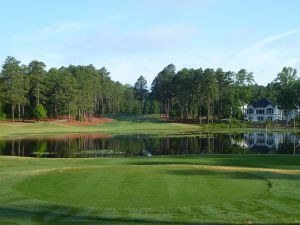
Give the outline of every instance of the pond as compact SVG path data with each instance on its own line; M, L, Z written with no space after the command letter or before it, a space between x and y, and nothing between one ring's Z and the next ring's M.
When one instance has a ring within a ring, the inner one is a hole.
M72 158L126 156L142 156L165 155L205 154L300 154L300 137L291 133L276 133L256 132L254 133L226 134L211 134L207 133L195 136L184 135L171 137L167 136L127 135L122 135L114 136L99 134L74 134L36 137L19 137L0 139L0 155L35 157Z

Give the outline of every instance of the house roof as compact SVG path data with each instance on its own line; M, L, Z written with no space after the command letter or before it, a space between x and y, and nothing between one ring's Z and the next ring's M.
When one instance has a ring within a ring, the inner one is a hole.
M273 106L274 108L275 106L275 104L271 101L268 99L265 98L261 99L251 104L252 107L257 108L264 108L268 106L269 105Z

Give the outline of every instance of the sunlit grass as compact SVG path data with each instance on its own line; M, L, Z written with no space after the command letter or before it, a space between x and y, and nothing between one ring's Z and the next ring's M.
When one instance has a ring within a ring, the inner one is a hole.
M243 224L247 223L270 224L284 224L297 223L300 219L299 209L300 201L300 158L293 156L259 156L211 156L128 158L86 159L41 159L9 157L0 157L0 224L34 225L35 224L70 225L115 224Z

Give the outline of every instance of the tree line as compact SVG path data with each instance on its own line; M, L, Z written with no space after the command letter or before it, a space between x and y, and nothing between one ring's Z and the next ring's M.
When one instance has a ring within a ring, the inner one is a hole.
M295 68L286 67L278 74L276 79L265 86L258 85L254 80L253 74L244 69L239 70L238 72L224 71L220 68L216 70L210 68L189 69L185 68L177 71L173 64L166 66L154 79L149 90L145 77L140 76L133 86L113 81L105 67L98 69L92 65L71 65L67 67L46 69L45 63L35 60L31 61L28 65L24 65L13 57L7 57L0 73L0 118L9 117L13 120L32 118L42 119L47 117L56 118L63 116L68 119L73 118L80 120L92 120L93 115L103 115L108 113L149 114L153 113L162 115L167 118L187 120L192 119L207 123L232 118L242 118L242 110L245 104L264 97L272 100L277 103L287 112L299 101L300 82Z
M22 119L35 117L39 119L47 117L56 118L63 115L68 118L75 117L79 120L91 120L94 114L117 113L124 112L140 114L140 102L136 99L134 88L129 85L124 85L111 79L108 72L105 68L97 69L93 65L81 66L77 66L71 65L67 67L55 68L46 69L45 63L35 60L26 65L21 65L21 62L12 57L7 57L2 67L0 78L0 117L6 116L11 117L13 121L16 119Z
M255 82L253 74L245 69L242 69L237 72L228 71L224 71L220 68L215 70L210 68L202 69L190 69L184 68L176 72L175 66L170 64L161 71L155 78L151 87L151 94L158 100L161 111L168 118L192 119L197 120L202 123L204 118L207 123L231 118L244 119L242 114L247 104L263 98L268 98L278 105L286 113L295 108L295 105L299 105L300 95L300 82L296 69L289 67L285 67L278 73L277 77L266 86L259 85Z

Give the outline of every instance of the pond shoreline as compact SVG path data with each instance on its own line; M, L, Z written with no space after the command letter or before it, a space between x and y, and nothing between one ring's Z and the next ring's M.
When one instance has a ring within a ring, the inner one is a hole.
M23 136L11 136L7 138L0 138L0 155L14 155L32 157L71 158L87 158L110 157L150 156L159 155L192 155L241 154L300 154L300 136L293 133L284 132L268 132L262 131L254 131L230 133L214 133L210 132L194 133L186 133L166 135L136 134L106 135L99 133L93 133L53 135Z
M79 126L63 125L52 122L26 123L0 123L0 138L6 138L14 136L42 136L46 135L87 134L95 133L96 134L110 135L131 134L144 134L156 136L163 135L173 136L192 135L200 135L204 133L235 133L258 132L277 132L282 133L291 132L300 133L300 128L294 129L290 127L270 128L230 128L226 127L224 128L212 125L205 125L199 126L194 124L173 123L157 121L158 122L148 121L118 121L114 120L111 122L94 126Z

